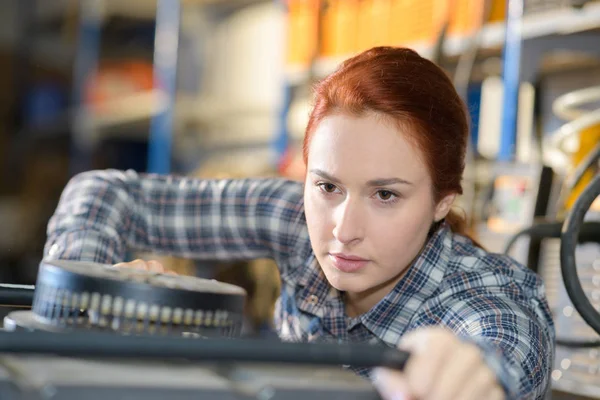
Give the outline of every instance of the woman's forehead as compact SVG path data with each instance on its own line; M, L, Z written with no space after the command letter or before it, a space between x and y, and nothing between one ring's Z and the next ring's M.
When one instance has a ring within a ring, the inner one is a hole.
M339 114L325 118L318 126L309 146L308 169L317 169L341 176L361 178L366 180L397 177L407 180L414 180L423 179L426 174L425 165L422 160L421 153L398 127L373 115L354 116Z

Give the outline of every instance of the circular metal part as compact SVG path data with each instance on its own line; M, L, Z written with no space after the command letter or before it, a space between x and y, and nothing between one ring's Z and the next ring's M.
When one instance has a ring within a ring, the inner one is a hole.
M576 254L576 249L579 238L579 233L584 220L585 215L600 194L600 174L596 174L577 199L567 218L564 222L562 230L560 252L561 271L566 291L575 308L584 320L596 333L600 334L600 314L588 298L583 288L577 271Z
M138 269L122 268L96 263L58 260L42 262L38 273L32 311L10 313L5 322L10 329L22 328L33 330L73 330L86 329L108 331L127 334L183 335L189 337L225 336L238 336L241 331L246 294L242 288L221 282L193 277L156 273Z

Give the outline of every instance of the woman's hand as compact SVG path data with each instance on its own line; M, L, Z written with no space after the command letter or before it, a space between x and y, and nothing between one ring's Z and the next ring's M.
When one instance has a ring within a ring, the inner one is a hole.
M462 341L452 332L444 328L435 327L416 330L406 335L399 347L412 353L403 371L394 371L387 369L376 369L374 383L384 400L448 400L452 399L469 400L500 400L505 398L504 392L491 369L486 364L479 348L475 345Z
M137 259L132 261L115 264L114 266L120 268L129 268L140 269L153 272L160 273L171 274L176 275L176 272L168 271L159 261L153 260L146 261L141 259Z

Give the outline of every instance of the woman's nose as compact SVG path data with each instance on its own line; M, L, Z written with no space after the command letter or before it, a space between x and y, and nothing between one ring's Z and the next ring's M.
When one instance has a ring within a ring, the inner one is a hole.
M358 202L348 199L336 209L335 224L333 231L333 235L340 243L349 244L363 239L365 224L362 215L363 211L361 206Z

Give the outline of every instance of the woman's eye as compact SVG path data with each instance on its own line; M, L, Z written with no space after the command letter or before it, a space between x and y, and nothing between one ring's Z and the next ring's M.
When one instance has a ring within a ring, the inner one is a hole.
M336 188L336 186L330 183L322 183L320 185L323 190L328 193L332 193L335 192Z
M395 195L393 192L385 190L380 190L378 193L379 198L384 201L387 201L393 198Z

